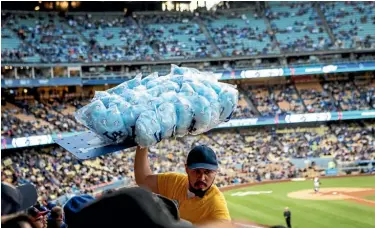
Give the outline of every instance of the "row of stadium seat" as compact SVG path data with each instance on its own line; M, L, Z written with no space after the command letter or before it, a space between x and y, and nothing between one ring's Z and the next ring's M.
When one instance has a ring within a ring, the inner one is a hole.
M3 15L2 34L2 62L79 62L124 61L166 59L184 59L243 55L273 54L282 51L290 52L323 50L345 48L375 48L375 21L374 2L337 2L313 3L269 2L264 12L257 12L253 9L229 11L203 12L199 15L187 14L159 14L138 15L135 19L119 14L102 14L94 13L61 17L53 13L31 13L27 14L9 13ZM333 37L329 36L328 30L332 31Z

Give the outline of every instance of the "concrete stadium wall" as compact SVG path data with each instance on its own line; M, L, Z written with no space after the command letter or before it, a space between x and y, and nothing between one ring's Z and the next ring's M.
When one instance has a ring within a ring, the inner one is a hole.
M258 182L242 184L234 185L223 187L222 187L219 189L223 192L231 190L238 189L251 186L260 185L270 184L275 183L279 183L290 182L294 181L298 179L304 179L302 178L293 178L289 179L279 180L274 180ZM342 178L349 177L368 176L375 176L375 174L359 174L355 175L349 175L331 176L325 176L319 177L322 179L327 179ZM314 178L304 178L307 180L311 180Z

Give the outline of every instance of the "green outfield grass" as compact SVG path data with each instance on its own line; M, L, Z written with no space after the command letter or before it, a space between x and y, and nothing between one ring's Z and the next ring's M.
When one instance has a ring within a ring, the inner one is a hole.
M245 220L267 225L285 225L285 221L283 217L283 211L285 207L289 207L292 214L292 228L299 228L366 228L375 227L375 207L368 206L344 200L319 201L296 199L290 198L286 195L290 192L314 188L311 180L300 182L291 182L260 185L233 190L223 193L225 194L232 219ZM331 187L352 187L375 188L375 176L366 176L362 177L354 177L331 179L321 179L322 184L320 188ZM241 191L272 191L271 194L252 195L242 196L231 196L231 194ZM375 200L375 196L368 196L368 199Z

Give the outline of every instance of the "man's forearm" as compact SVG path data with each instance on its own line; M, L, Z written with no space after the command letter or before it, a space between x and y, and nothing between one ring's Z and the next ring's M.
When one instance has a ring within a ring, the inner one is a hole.
M136 151L135 160L134 170L135 174L135 179L137 184L139 185L143 185L146 178L148 176L153 174L150 168L150 166L148 156L148 148L143 148L137 147Z

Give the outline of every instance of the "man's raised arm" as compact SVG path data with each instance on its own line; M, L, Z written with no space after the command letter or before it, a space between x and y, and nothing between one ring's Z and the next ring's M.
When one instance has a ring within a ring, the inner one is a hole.
M159 193L158 188L158 177L152 173L152 171L150 167L148 156L148 148L141 148L138 146L136 150L134 169L135 175L135 180L137 184L138 185L142 187L146 187L152 191L153 192L158 194Z

